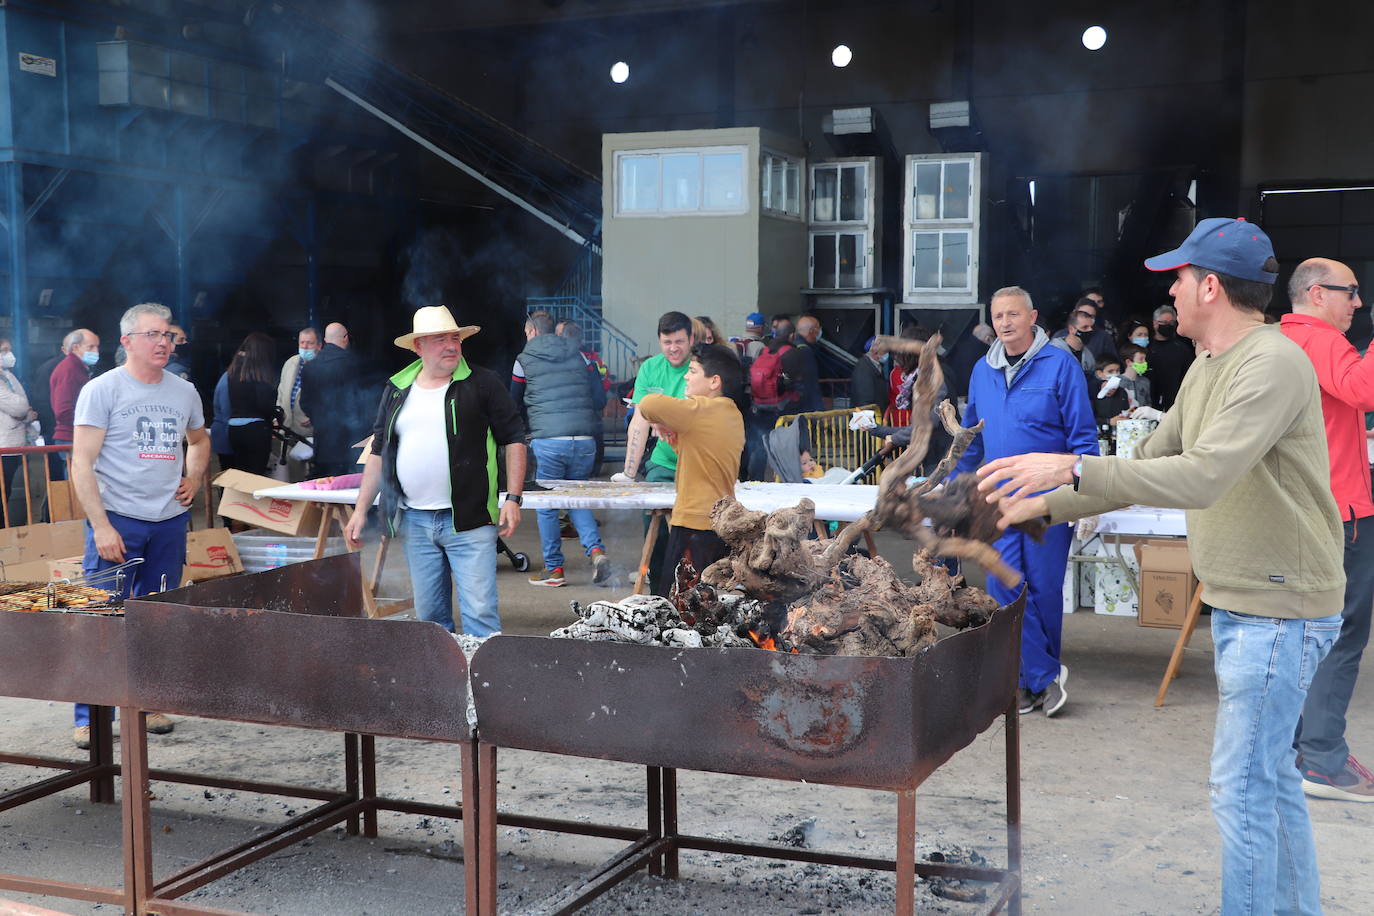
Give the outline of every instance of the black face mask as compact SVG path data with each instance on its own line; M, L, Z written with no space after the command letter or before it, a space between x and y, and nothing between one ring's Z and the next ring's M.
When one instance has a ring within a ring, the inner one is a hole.
M1160 323L1157 328L1158 331L1163 338L1167 340L1175 337L1177 333L1177 325L1174 323Z

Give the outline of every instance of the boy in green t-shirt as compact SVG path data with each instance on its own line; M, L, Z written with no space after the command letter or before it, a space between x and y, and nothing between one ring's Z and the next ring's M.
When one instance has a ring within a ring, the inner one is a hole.
M691 319L682 312L672 311L661 315L658 325L658 339L661 352L642 363L636 378L632 401L636 406L646 394L660 394L677 398L685 397L691 346ZM651 433L651 424L637 409L627 431L626 456L623 471L612 476L614 482L631 482L635 479ZM669 443L660 439L655 446L645 467L645 480L652 482L672 482L676 476L677 454ZM666 537L660 527L649 565L650 581L657 582L661 574ZM651 522L660 525L664 524L646 513L645 520L646 535Z

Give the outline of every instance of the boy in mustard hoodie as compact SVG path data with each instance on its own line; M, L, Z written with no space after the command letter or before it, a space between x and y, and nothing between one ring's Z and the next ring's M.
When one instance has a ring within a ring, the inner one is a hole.
M741 369L737 357L720 345L700 345L694 349L686 378L685 398L675 398L658 394L644 395L637 408L656 428L659 436L670 443L679 455L676 494L666 547L663 573L654 584L654 593L668 598L675 581L674 573L680 561L688 560L698 573L727 553L727 546L711 528L710 511L719 498L733 495L744 443L744 423L734 399L740 391Z

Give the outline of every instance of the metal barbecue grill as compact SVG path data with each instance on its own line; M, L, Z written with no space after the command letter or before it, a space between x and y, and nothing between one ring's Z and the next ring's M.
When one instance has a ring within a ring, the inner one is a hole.
M991 912L1019 912L1020 834L1018 715L1015 703L1023 597L982 626L948 636L913 658L814 656L741 649L684 649L500 635L483 644L472 660L472 681L479 721L481 914L494 916L496 898L497 746L647 765L651 816L650 833L602 867L588 882L545 906L545 912L570 913L642 868L676 878L678 850L689 849L888 870L897 872L897 913L912 914L916 874L994 882ZM896 860L810 851L680 834L677 827L676 774L677 768L891 791L898 793L898 847ZM915 791L932 772L1001 717L1005 716L1008 867L1002 870L915 862Z

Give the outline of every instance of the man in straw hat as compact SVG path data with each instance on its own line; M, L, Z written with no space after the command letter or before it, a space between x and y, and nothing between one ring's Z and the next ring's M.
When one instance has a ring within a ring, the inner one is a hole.
M1171 289L1180 332L1203 348L1183 379L1177 399L1133 459L1062 454L1031 454L999 458L979 469L989 501L1000 501L1002 526L1044 515L1056 524L1134 503L1187 509L1188 547L1211 617L1219 698L1209 780L1212 809L1222 837L1222 914L1320 913L1321 905L1315 846L1292 741L1311 679L1340 632L1345 583L1341 518L1332 495L1318 377L1303 350L1263 319L1280 269L1269 239L1259 228L1241 219L1203 219L1179 248L1145 261L1147 269L1175 273Z
M403 530L418 619L436 622L453 632L451 583L457 587L464 633L481 638L500 631L495 573L497 533L509 537L519 524L521 495L526 470L525 428L509 392L493 372L469 365L462 355L462 341L480 330L477 326L459 327L443 305L417 309L413 321L413 332L394 339L397 346L414 351L420 358L388 380L378 408L357 506L344 531L352 546L360 544L368 508L381 490L383 516L390 537ZM505 470L510 493L499 505L495 446L505 445Z

